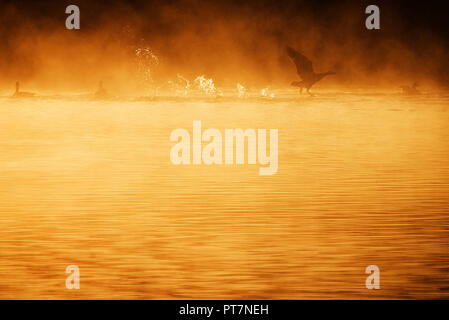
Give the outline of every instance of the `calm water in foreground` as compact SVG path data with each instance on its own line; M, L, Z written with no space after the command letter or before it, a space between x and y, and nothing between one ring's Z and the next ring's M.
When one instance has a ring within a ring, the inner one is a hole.
M141 102L0 99L0 298L41 299L53 298L170 299L196 299L247 298L263 299L338 298L449 298L449 96L402 97L398 95L323 94L314 98L285 95L273 100L253 99L188 99ZM170 132L178 127L192 130L192 120L202 120L203 128L279 128L279 170L274 176L258 176L259 165L227 166L173 166L168 155L174 143L169 141ZM372 264L379 266L381 273L381 290L366 290L365 285L365 267ZM81 274L81 290L67 290L65 268L72 264L79 265Z

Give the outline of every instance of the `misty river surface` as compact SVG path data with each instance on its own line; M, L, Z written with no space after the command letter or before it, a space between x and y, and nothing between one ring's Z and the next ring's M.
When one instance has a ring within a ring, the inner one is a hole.
M449 96L426 95L416 98L390 94L323 93L313 97L286 94L272 99L156 99L152 101L95 101L0 98L0 298L43 299L53 298L72 299L108 298L113 299L253 299L449 298ZM279 169L273 176L259 176L260 165L172 165L169 152L175 143L168 140L173 129L184 128L192 133L192 120L201 120L203 129L217 128L224 134L224 128L279 129ZM380 267L380 290L367 290L365 269L369 264ZM67 265L77 265L80 269L80 290L66 290Z

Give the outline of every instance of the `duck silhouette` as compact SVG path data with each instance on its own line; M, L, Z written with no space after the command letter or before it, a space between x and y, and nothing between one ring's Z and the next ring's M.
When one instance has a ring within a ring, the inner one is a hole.
M13 97L34 97L35 95L35 93L27 92L20 91L20 84L18 80L16 83L16 89L14 95L13 93Z
M288 55L296 65L297 74L301 77L302 81L294 81L290 84L300 88L300 92L301 94L304 87L311 96L310 88L316 83L326 76L329 75L333 75L336 73L331 71L323 73L315 73L313 69L312 61L310 60L299 52L288 46L287 45L286 50Z
M420 85L416 82L414 82L412 86L403 86L399 87L402 89L403 94L408 95L419 95L420 93L420 91L416 88Z
M103 85L103 81L100 81L98 85L98 88L94 95L95 95L95 98L100 98L98 99L107 98L109 97L109 94L106 89L104 89Z

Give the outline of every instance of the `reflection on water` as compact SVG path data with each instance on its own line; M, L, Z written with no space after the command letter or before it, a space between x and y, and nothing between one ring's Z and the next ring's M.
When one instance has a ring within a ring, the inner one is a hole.
M449 199L449 98L428 96L417 99L384 95L326 94L313 98L284 95L272 100L194 100L139 102L113 102L30 100L0 99L0 298L139 298L143 299L216 298L432 298L449 297ZM193 120L202 120L203 128L279 128L279 171L274 176L258 176L259 166L173 166L169 160L170 132L176 128L191 128ZM371 264L378 265L381 271L381 290L366 290L364 268ZM81 290L67 290L65 268L72 264L79 265L81 273Z

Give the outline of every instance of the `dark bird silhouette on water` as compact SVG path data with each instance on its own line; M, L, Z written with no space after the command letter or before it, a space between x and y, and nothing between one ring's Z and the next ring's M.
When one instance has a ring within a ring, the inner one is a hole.
M306 57L297 51L287 45L286 50L288 55L296 65L296 69L299 76L301 77L302 81L294 81L290 84L300 88L300 92L301 94L304 87L311 96L310 88L317 82L326 76L335 74L335 72L315 73L313 69L312 61L311 61Z
M18 80L16 83L16 89L14 95L13 93L13 97L34 97L35 95L35 94L30 92L26 92L20 91L20 84Z
M109 95L106 89L104 89L103 85L103 81L100 81L98 85L98 88L96 92L95 93L95 98L105 98L109 97Z
M399 87L402 89L403 94L408 95L419 95L420 93L421 92L417 89L419 85L417 82L414 82L412 86L403 86Z

